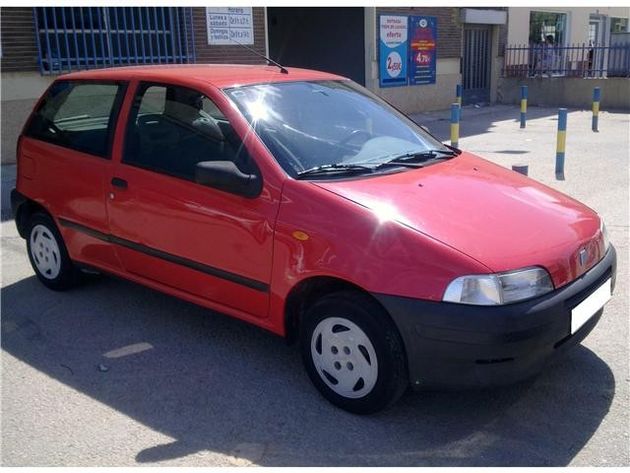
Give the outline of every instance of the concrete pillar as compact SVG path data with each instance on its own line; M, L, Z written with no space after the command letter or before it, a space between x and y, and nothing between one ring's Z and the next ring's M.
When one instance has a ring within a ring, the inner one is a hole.
M502 58L499 57L499 43L500 25L493 25L491 38L490 79L490 103L497 103L497 85L500 77L502 65Z

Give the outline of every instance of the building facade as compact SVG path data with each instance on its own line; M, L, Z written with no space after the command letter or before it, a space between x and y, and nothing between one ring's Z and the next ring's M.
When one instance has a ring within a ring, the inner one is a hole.
M611 34L630 32L630 8L612 7L512 7L508 9L510 20L507 36L507 42L511 45L536 44L543 43L550 35L554 44L566 46L573 44L594 44L605 45L610 43Z
M594 87L599 88L602 98L600 104L606 110L628 110L630 106L630 8L614 7L510 7L508 11L507 45L504 51L504 67L501 74L497 96L499 102L516 104L520 101L519 88L527 85L530 105L573 107L587 108L591 106Z
M387 100L407 114L448 108L455 99L456 85L463 84L463 103L495 102L503 45L506 41L508 12L504 9L446 8L430 7L395 8L383 7L304 8L288 7L214 8L192 7L10 7L1 9L2 146L3 163L14 153L15 139L35 100L58 75L68 71L100 67L113 67L140 64L220 63L265 64L261 55L267 55L284 65L324 70L351 78ZM390 55L387 27L390 21L402 28L396 51ZM385 78L391 72L396 79L388 83Z

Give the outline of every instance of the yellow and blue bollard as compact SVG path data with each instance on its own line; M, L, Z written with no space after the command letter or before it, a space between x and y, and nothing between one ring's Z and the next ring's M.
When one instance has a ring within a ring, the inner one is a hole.
M565 152L566 142L567 114L567 108L560 108L558 115L557 147L556 156L556 166L555 171L557 180L565 180L564 171Z
M526 126L527 101L528 99L528 86L524 85L521 87L521 91L520 114L520 128L525 128Z
M458 148L459 132L460 110L460 105L457 103L453 103L451 106L451 135L450 139L452 147Z
M592 131L598 132L598 118L600 106L601 95L601 91L600 87L595 87L593 91L593 95L592 114L593 112L592 121Z
M457 84L456 87L456 103L459 104L460 110L460 118L461 120L462 112L462 93L463 89L461 84Z

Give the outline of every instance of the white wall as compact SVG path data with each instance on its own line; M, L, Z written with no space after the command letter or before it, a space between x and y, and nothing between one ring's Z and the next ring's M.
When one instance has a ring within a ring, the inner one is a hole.
M37 100L50 84L56 76L42 76L37 72L2 72L0 76L1 88L1 104L0 133L1 137L0 160L2 164L15 163L15 153L17 141L17 137Z
M2 102L6 101L21 100L29 100L38 99L53 81L58 76L42 76L39 72L31 71L26 72L2 72L0 76L1 92L1 98Z
M509 45L518 44L524 44L528 43L529 35L529 26L530 10L561 13L567 13L567 18L568 36L567 43L588 43L589 14L594 14L605 15L611 17L630 18L630 8L616 7L558 7L554 8L550 7L538 7L534 8L520 7L510 7L508 10L508 37L507 41Z

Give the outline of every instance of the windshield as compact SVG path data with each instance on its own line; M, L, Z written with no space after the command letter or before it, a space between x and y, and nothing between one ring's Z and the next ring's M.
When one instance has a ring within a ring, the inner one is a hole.
M427 152L433 150L450 152L445 146L425 132L417 125L376 96L351 81L292 82L254 85L229 89L225 91L237 105L279 163L288 174L294 177L314 168L327 167L357 169L357 164L373 166L376 170L378 165L398 156Z

